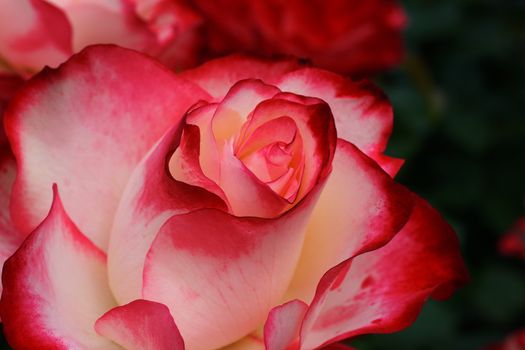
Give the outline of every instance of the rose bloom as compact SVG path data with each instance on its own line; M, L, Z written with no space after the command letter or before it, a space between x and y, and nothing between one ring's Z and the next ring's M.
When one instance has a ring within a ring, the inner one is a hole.
M5 114L5 127L17 162L5 153L2 163L2 250L5 258L16 250L4 265L0 312L7 341L16 349L71 348L102 349L317 349L361 334L395 332L412 324L427 298L447 298L467 277L454 232L432 207L391 179L403 161L383 155L392 126L392 108L383 94L369 82L354 82L321 69L303 68L294 61L264 61L238 56L226 57L177 75L142 54L111 46L94 46L83 51L56 70L46 69L26 84L12 100Z
M291 55L308 60L318 66L343 73L364 74L385 69L399 63L403 56L402 33L406 23L406 18L404 12L396 0L334 0L330 1L318 0L248 0L188 0L203 17L206 46L209 55L218 55L239 50L253 53L271 55L280 54Z
M191 10L180 4L180 0L0 0L0 72L16 73L26 77L40 71L45 65L55 67L88 45L95 44L107 44L111 43L141 51L154 56L173 68L193 64L192 50L194 46L193 31L200 21L199 17Z

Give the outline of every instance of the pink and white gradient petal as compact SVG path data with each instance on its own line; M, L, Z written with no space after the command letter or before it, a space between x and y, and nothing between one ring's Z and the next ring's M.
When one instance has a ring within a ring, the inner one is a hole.
M107 283L106 258L105 254L86 238L70 220L61 203L56 186L54 186L54 200L48 216L24 242L20 248L5 264L2 278L3 290L0 306L4 334L12 347L18 349L59 349L84 348L105 350L120 348L97 334L93 328L94 323L103 313L116 305Z
M267 350L281 350L298 348L299 334L303 319L308 309L308 305L299 300L293 300L282 305L276 307L271 310L264 326L264 341Z
M250 58L240 55L232 55L223 58L219 58L205 63L198 67L181 73L182 77L191 81L202 87L205 90L217 101L221 101L234 84L241 80L248 79L261 79L264 83L273 85L278 82L281 76L286 73L298 68L298 63L294 60L287 60L275 61Z
M207 98L207 94L195 86L179 78L150 58L133 51L112 46L93 46L76 55L57 70L46 70L27 83L12 100L9 108L5 114L6 132L11 142L18 165L18 173L14 188L11 207L14 223L21 232L27 234L42 220L51 202L49 187L56 182L63 190L63 200L73 220L88 237L100 248L106 249L116 208L131 172L152 146L171 126L180 122L186 110L199 98Z
M320 281L315 297L306 315L301 332L301 341L304 348L314 348L359 335L370 333L389 333L401 330L414 322L424 302L431 297L439 299L448 297L460 285L464 284L468 278L468 274L460 256L457 239L452 229L428 203L418 198L409 221L397 235L384 247L359 255L342 263L328 271Z
M393 110L386 96L370 82L366 81L355 82L331 72L314 68L304 68L287 73L277 85L281 90L303 95L317 97L328 103L334 116L338 137L352 143L358 147L366 154L378 162L391 175L395 174L402 164L402 160L397 160L396 164L387 164L392 161L382 154L385 149L392 130L393 122Z
M318 282L326 271L356 254L377 248L387 243L406 223L413 207L413 198L409 191L392 180L377 164L349 142L339 139L332 165L332 171L310 220L307 233L300 260L287 294L287 300L298 298L310 303L314 295Z
M38 71L47 65L55 67L69 57L73 52L71 44L72 30L66 15L58 8L44 0L0 0L0 48L0 66L6 65L9 70L29 75Z
M250 218L240 218L218 210L206 209L172 217L162 228L153 243L146 260L144 272L143 298L160 302L169 307L188 348L195 349L207 349L225 346L253 332L265 321L269 311L282 297L293 274L300 251L308 218L318 195L319 185L308 197L281 217L272 219Z
M94 327L97 333L101 335L128 350L184 350L184 342L167 307L161 304L154 302L140 299L127 304L113 308L97 320Z
M145 52L153 51L157 45L157 39L155 34L151 32L146 22L141 20L136 14L134 4L128 0L106 0L102 1L94 0L46 0L62 10L70 22L73 29L72 34L73 51L78 52L89 45L98 44L116 44L120 46Z
M220 197L204 188L199 187L174 179L169 170L169 161L173 154L179 146L184 125L180 124L174 126L169 132L164 135L158 143L135 169L128 183L121 199L114 219L108 253L108 262L109 280L113 293L121 305L142 297L142 276L146 255L160 228L172 216L203 208L215 208L227 211L229 207Z

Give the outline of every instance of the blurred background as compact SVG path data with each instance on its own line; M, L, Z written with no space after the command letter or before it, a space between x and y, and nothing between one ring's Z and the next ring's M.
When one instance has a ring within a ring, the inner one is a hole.
M446 302L428 302L415 325L404 331L390 335L365 336L352 343L360 350L393 349L479 349L501 340L511 332L525 327L525 261L500 256L497 249L499 239L521 215L525 215L525 76L525 0L404 0L403 4L408 13L409 27L405 34L408 55L401 66L376 78L391 100L395 111L395 126L388 153L408 160L398 176L398 180L425 198L447 218L458 234L471 276L471 283Z

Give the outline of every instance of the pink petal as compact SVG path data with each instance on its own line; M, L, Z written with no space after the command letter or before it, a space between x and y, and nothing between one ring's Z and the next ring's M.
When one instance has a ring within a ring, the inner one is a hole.
M157 50L159 45L155 33L151 32L147 24L136 15L134 6L132 2L127 0L99 1L87 0L79 1L47 0L63 10L71 24L73 31L73 49L76 53L89 45L98 44L116 44L120 46L146 52Z
M399 231L408 220L413 204L413 196L401 186L395 183L380 167L353 145L339 138L332 166L332 171L311 218L300 261L287 295L288 300L296 298L310 302L314 295L317 284L326 271L356 254L384 245Z
M334 116L338 137L354 144L371 157L381 164L381 156L386 146L392 130L393 120L392 108L386 96L376 87L369 82L355 82L331 72L313 68L304 68L286 74L278 84L281 90L303 95L317 97L328 103Z
M218 141L226 140L239 133L242 126L259 103L263 101L271 98L281 91L277 87L265 84L259 80L254 80L253 79L240 81L234 84L220 104L219 104L212 121L212 126L215 137Z
M183 182L187 184L205 189L221 198L225 203L229 203L222 189L214 182L204 174L199 161L201 150L200 151L201 137L199 127L187 123L184 127L179 146L175 151L169 162L169 171L175 180Z
M238 216L274 217L280 214L290 206L287 201L259 179L255 175L246 165L235 156L233 146L224 147L220 156L221 173L219 185L223 190L228 199L232 213Z
M183 125L177 125L168 132L136 168L127 185L114 218L108 254L109 281L113 292L120 304L128 303L133 300L141 298L142 282L142 276L146 255L160 228L171 216L202 208L216 208L227 211L228 206L221 198L204 188L196 187L173 178L169 171L167 163L179 145L182 131Z
M295 69L298 65L296 61L290 60L273 61L250 58L238 55L233 55L223 58L221 58L210 61L194 69L188 70L182 73L181 76L197 84L209 93L214 99L218 101L222 99L233 85L241 80L248 79L259 79L268 84L275 84L281 77L284 74Z
M291 347L298 348L299 333L303 319L309 306L300 300L294 300L274 308L270 312L264 327L264 335L265 345L267 350L283 350L291 348Z
M56 66L72 54L71 39L71 27L64 13L59 9L43 0L0 0L0 47L0 60L5 60L12 70L22 73L33 73L38 71L46 65Z
M315 297L305 318L301 332L302 347L310 349L339 340L367 333L388 333L398 331L410 325L416 318L424 302L430 297L442 299L449 296L455 288L467 280L467 272L462 261L456 236L450 227L433 208L424 201L418 198L413 212L408 223L404 227L390 242L383 247L357 256L342 263L327 272L320 281Z
M113 308L96 321L95 326L96 332L128 350L184 350L184 342L167 307L161 304L155 302L144 300L136 300L131 303Z
M258 336L251 334L234 343L221 348L220 350L266 350L264 343Z
M305 228L320 187L319 185L308 197L281 217L269 220L257 218L238 218L218 210L206 209L172 217L159 232L148 254L144 270L143 297L163 303L169 307L188 348L195 349L205 349L221 347L240 339L253 331L264 322L270 310L282 297L293 273L301 248Z
M47 70L26 84L12 101L11 107L5 114L6 131L12 142L13 150L18 162L18 175L13 191L12 213L14 222L21 232L28 233L42 220L51 201L48 189L52 183L58 183L64 189L63 200L73 220L98 247L106 249L110 229L117 205L131 172L151 147L171 126L180 122L187 108L200 98L208 97L200 89L180 79L151 59L132 51L110 46L94 46L75 56L56 71Z
M0 304L0 310L5 334L11 347L19 349L69 349L73 348L102 349L113 349L118 347L95 333L93 326L98 317L107 310L113 307L115 303L107 284L106 263L106 255L90 242L75 226L64 211L55 186L54 191L55 195L52 207L47 217L37 229L28 237L20 248L4 265L3 278L3 292Z

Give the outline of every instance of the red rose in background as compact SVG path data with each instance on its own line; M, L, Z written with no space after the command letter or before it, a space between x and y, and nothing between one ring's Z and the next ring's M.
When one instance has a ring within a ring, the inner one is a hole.
M520 331L516 332L508 337L500 344L489 347L484 350L525 350L525 330Z
M343 73L364 74L385 69L399 63L403 55L402 32L406 22L405 14L396 0L335 0L331 1L313 0L189 0L205 19L206 48L211 56L237 51L245 51L260 55L271 55L278 54L291 55L311 61L314 65Z
M520 218L513 226L503 237L500 242L499 247L500 252L505 255L517 257L525 260L525 218Z
M499 243L499 250L501 254L511 257L517 257L515 258L525 259L525 218L520 218L502 238ZM521 329L523 330L517 331L510 335L503 341L499 344L487 348L486 350L525 350L525 329Z
M392 179L402 162L383 155L392 127L392 108L383 94L368 82L355 82L324 70L300 67L295 61L268 62L237 56L217 60L177 75L142 54L114 47L100 46L87 49L56 70L42 71L20 90L5 113L5 126L17 161L6 159L0 180L2 213L0 243L5 258L21 245L4 266L0 311L7 339L14 348L158 349L290 349L343 348L332 343L363 334L396 332L412 324L427 298L447 298L467 277L454 232L433 208Z
M66 60L74 53L91 44L114 44L144 52L157 58L170 67L177 68L195 64L193 55L195 42L193 36L194 28L200 21L198 16L186 7L181 5L179 0L0 0L0 71L15 73L25 76L31 75L39 71L45 66L55 67Z

